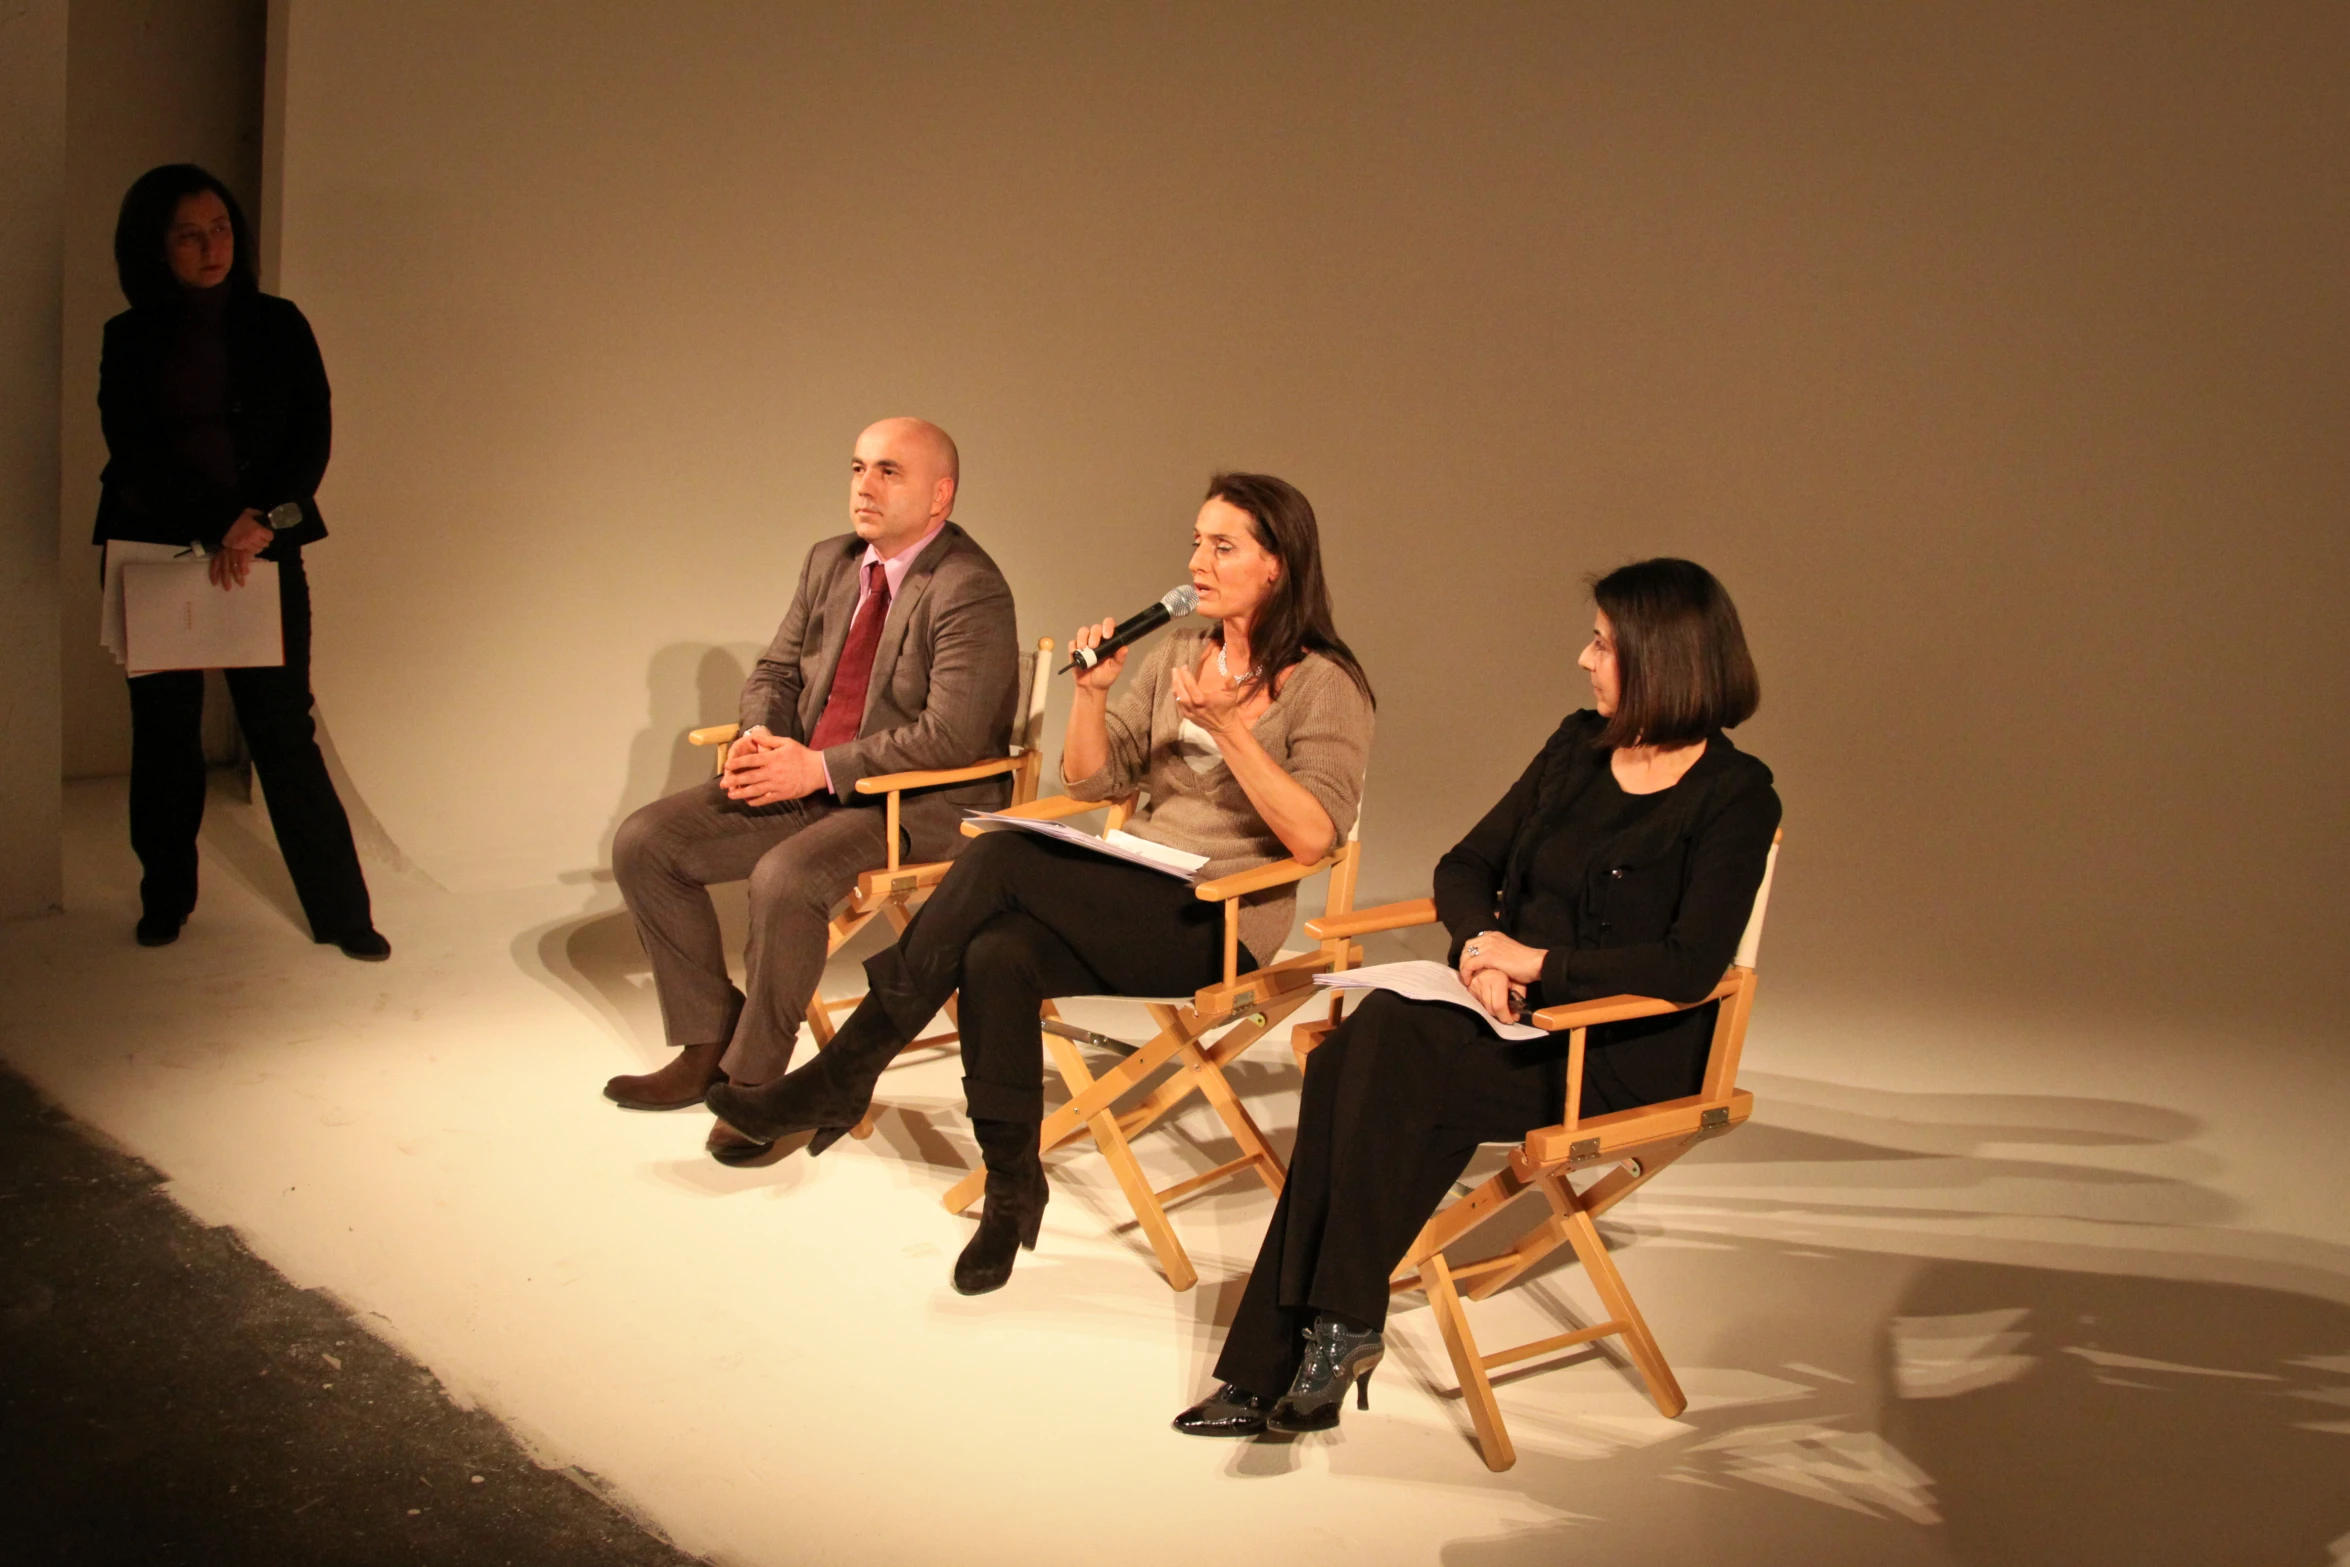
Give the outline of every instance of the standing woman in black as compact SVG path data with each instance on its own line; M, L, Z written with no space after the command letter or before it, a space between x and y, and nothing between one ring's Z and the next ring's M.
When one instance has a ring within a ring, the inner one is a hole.
M1541 1007L1627 993L1694 1003L1724 975L1743 933L1781 814L1770 771L1722 734L1756 710L1760 688L1732 600L1708 571L1686 560L1656 559L1624 567L1596 581L1593 637L1578 661L1590 675L1595 709L1570 713L1511 789L1435 867L1433 898L1461 979L1489 1015L1509 1022ZM1174 1421L1188 1435L1290 1434L1335 1426L1349 1383L1368 1380L1382 1357L1390 1274L1482 1142L1512 1141L1562 1118L1567 1038L1507 1042L1474 1010L1375 992L1309 1057L1290 1172L1215 1369L1221 1386ZM1686 1012L1590 1029L1580 1105L1588 1116L1695 1094L1702 1084L1717 1003Z
M229 669L224 674L285 860L316 941L367 961L389 957L390 946L376 930L347 818L316 744L309 682L310 606L301 548L327 534L314 499L330 452L330 390L313 333L295 305L258 291L250 230L234 197L218 179L194 165L152 169L132 185L120 209L114 244L118 278L131 308L105 326L98 401L108 452L94 539L202 546L211 556L211 579L223 591L244 591L254 560L276 564L286 657L282 667ZM198 898L197 838L205 805L201 672L173 671L131 677L133 752L130 800L131 838L143 870L138 941L153 947L173 942Z

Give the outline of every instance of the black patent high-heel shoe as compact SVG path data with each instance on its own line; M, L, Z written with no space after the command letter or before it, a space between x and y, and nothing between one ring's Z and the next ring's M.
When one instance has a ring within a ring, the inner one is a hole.
M1334 1316L1323 1314L1305 1332L1307 1352L1288 1392L1275 1402L1265 1417L1265 1430L1272 1434L1295 1435L1334 1428L1338 1424L1345 1394L1350 1383L1356 1387L1358 1408L1367 1409L1370 1377L1384 1357L1384 1340L1377 1328L1354 1328Z
M1243 1438L1261 1435L1266 1430L1267 1400L1232 1383L1224 1382L1210 1396L1180 1413L1172 1422L1174 1430L1186 1434L1214 1437Z

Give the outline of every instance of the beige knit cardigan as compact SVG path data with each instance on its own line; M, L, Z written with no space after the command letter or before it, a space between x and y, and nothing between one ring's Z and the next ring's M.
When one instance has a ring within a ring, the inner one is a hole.
M1206 880L1289 858L1288 852L1220 759L1202 773L1185 760L1178 738L1182 720L1174 702L1173 668L1197 669L1208 633L1184 626L1160 643L1113 695L1105 715L1109 755L1100 771L1066 786L1070 796L1084 800L1106 800L1140 788L1145 797L1125 829L1139 837L1208 856L1199 878ZM1341 843L1356 821L1374 727L1373 706L1349 674L1334 661L1310 651L1251 730L1260 745L1324 807ZM1261 964L1272 962L1291 930L1295 915L1296 887L1287 884L1243 899L1239 937Z

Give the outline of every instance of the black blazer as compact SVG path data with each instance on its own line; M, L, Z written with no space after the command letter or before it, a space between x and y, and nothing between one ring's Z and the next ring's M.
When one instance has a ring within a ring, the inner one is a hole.
M327 533L315 500L331 447L330 389L314 335L300 311L289 301L248 289L231 298L225 312L231 428L239 482L229 490L195 472L173 452L163 426L161 374L176 323L170 308L133 308L105 324L99 390L101 424L109 451L93 538L217 547L228 528L246 507L265 513L287 500L302 506L303 522L281 533L262 558L278 559Z
M1573 913L1566 922L1525 917L1535 848L1609 766L1609 753L1592 746L1606 721L1586 709L1569 715L1505 796L1439 863L1433 877L1437 914L1452 936L1450 961L1457 966L1466 939L1492 928L1548 952L1535 1001L1543 1006L1626 993L1694 1003L1718 982L1736 954L1782 812L1769 769L1717 732L1709 736L1706 752L1652 813L1611 841L1580 888L1542 888ZM1639 1101L1696 1091L1688 1071L1701 1072L1715 1008L1593 1029L1592 1048L1637 1042L1661 1072L1688 1086L1639 1094ZM1643 1073L1650 1091L1663 1085L1657 1073Z

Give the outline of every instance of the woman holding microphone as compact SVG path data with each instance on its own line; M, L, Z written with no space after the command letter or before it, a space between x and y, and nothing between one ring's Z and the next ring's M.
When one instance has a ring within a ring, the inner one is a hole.
M1222 978L1222 919L1183 880L1024 832L985 834L958 858L894 946L866 962L870 990L827 1049L797 1071L755 1090L713 1086L707 1102L732 1127L764 1142L811 1130L817 1154L863 1116L880 1073L956 991L967 1104L987 1169L984 1216L953 1270L958 1292L980 1294L1006 1283L1018 1248L1033 1248L1048 1193L1037 1146L1043 1110L1039 1008L1046 999L1077 994L1169 995L1188 992ZM1354 825L1373 728L1373 695L1358 662L1333 628L1313 508L1295 488L1272 476L1224 473L1213 480L1194 526L1189 575L1210 628L1177 627L1143 658L1135 679L1111 697L1130 650L1123 649L1079 675L1060 771L1071 797L1099 801L1142 789L1148 798L1125 829L1139 837L1205 856L1210 879L1291 857L1310 862L1328 853ZM1270 960L1290 929L1295 889L1285 886L1254 896L1241 913L1242 969ZM1073 647L1096 647L1114 628L1110 620L1077 631Z
M373 929L369 896L344 810L315 741L309 673L311 617L301 549L327 535L314 497L330 456L330 391L315 337L299 309L257 288L250 229L228 187L194 164L154 168L132 185L121 206L114 242L118 279L131 308L105 324L99 388L100 418L109 453L93 540L200 546L210 554L210 578L221 591L242 592L256 560L275 564L284 650L283 666L228 669L224 674L282 852L315 940L367 961L389 957L390 945ZM138 942L155 947L175 941L198 896L197 839L205 804L201 671L179 669L129 679L132 718L131 839L143 869Z

